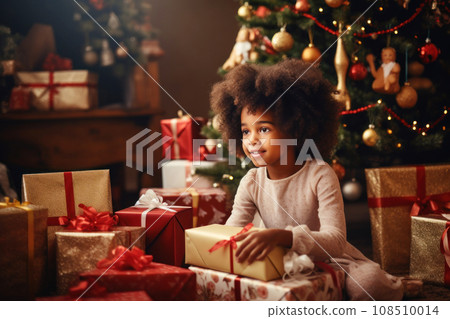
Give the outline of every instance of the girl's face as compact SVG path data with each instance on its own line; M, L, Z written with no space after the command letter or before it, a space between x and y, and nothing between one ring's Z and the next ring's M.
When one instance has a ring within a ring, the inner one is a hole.
M254 114L249 113L247 108L243 108L241 115L241 127L243 143L243 149L245 153L252 161L255 166L260 167L268 166L270 176L270 170L279 168L282 166L294 165L295 161L295 146L288 146L287 140L290 139L290 144L292 145L292 138L282 131L276 124L273 116L271 112L266 112L264 115L262 110L258 111Z

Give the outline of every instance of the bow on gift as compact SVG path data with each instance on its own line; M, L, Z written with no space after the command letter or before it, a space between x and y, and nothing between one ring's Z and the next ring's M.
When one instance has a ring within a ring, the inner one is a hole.
M450 201L444 202L443 201L433 200L429 195L423 199L419 198L415 201L411 209L410 216L415 216L431 214L450 214ZM448 199L450 200L450 198L446 198Z
M149 189L150 190L147 190L145 194L141 195L141 196L137 202L136 201L135 207L145 207L149 208L142 213L144 214L152 210L157 208L166 210L172 212L176 212L175 210L171 209L169 205L163 201L162 197L157 195L154 191Z
M58 55L54 53L49 53L44 60L42 68L47 71L55 71L68 70L72 70L72 62L71 60L67 58L63 58Z
M78 206L83 209L83 214L69 220L66 216L59 217L59 224L64 226L68 226L69 229L75 229L78 231L108 231L113 226L117 225L118 221L118 215L110 216L110 212L97 212L95 208L91 207L88 207L83 204L79 204Z
M97 264L97 268L102 269L107 269L111 268L117 270L126 270L133 269L139 271L149 266L153 260L153 255L145 255L144 251L135 246L130 250L123 246L119 245L114 249L112 251L112 257L100 260Z
M253 223L249 223L240 231L236 234L232 236L227 240L223 240L219 241L211 247L208 251L211 253L216 250L227 245L230 245L230 273L234 273L233 258L233 250L237 248L237 244L235 238L237 236L243 233L247 232L253 227Z

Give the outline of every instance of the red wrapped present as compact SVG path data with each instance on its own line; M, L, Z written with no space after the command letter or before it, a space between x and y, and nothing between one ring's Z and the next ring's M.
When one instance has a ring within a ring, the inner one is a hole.
M342 288L344 284L345 276L343 270L335 270L329 267L327 271L317 271L300 279L290 279L286 280L280 279L269 281L264 281L199 267L192 266L188 268L196 273L196 294L197 300L204 301L238 301L240 300L247 301L335 301L342 300Z
M140 205L138 200L137 206L133 206L114 213L119 217L119 225L126 226L140 226L146 228L146 252L152 255L157 262L178 266L182 266L184 262L185 249L184 230L192 227L192 208L185 206L168 207L159 202L153 207L151 198L146 206ZM160 199L153 198L156 202Z
M152 299L162 301L166 301L195 300L195 273L189 270L174 266L152 262L152 256L144 255L143 251L135 248L131 250L127 250L123 247L117 247L113 252L112 258L101 260L97 263L98 269L86 272L80 274L80 278L89 282L96 282L111 292L145 290Z
M9 112L10 111L26 111L30 110L31 102L31 90L28 88L18 87L14 87L12 90L8 107Z
M161 120L161 130L163 137L170 137L170 140L163 144L163 156L171 160L178 159L194 160L194 146L193 139L201 139L200 131L205 122L204 118L196 117L194 123L193 119L188 116L184 116L180 118L166 119Z
M203 226L213 224L224 224L232 212L227 206L227 195L225 191L219 188L200 188L178 189L154 188L152 190L158 195L162 197L164 202L170 205L187 205L193 207L193 227ZM140 193L143 194L148 190L144 188Z

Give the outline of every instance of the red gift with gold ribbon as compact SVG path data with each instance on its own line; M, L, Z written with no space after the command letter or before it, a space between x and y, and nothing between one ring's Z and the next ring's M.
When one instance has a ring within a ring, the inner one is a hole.
M164 119L160 121L162 136L171 138L163 144L163 156L171 160L179 159L194 160L194 153L198 151L193 149L194 145L193 140L203 138L200 134L201 128L205 123L205 119L200 117L196 117L195 120L186 115L179 118L168 119Z
M39 110L71 110L90 109L98 106L98 91L97 87L98 77L97 75L86 70L71 70L67 71L52 71L30 72L17 72L17 85L24 88L29 88L31 91L31 106Z
M391 273L398 274L404 274L409 272L410 258L411 226L411 216L424 215L443 212L447 202L450 202L450 165L421 165L417 166L405 166L371 169L366 169L367 191L372 233L373 253L374 260L380 264L382 268Z
M4 203L0 201L0 300L32 300L37 295L42 295L46 292L47 286L46 277L47 253L47 228L46 224L48 213L45 207L12 201L6 198Z
M426 216L413 216L411 222L411 258L410 273L411 277L445 285L450 287L450 214L444 216L435 214L431 214Z
M146 253L153 255L155 261L171 265L180 266L184 264L185 247L184 236L185 230L192 227L192 208L187 206L170 206L164 205L161 198L152 193L154 198L153 207L150 198L150 202L147 206L143 205L134 206L115 212L119 219L119 225L126 226L138 226L143 227L147 230L145 234L146 240Z

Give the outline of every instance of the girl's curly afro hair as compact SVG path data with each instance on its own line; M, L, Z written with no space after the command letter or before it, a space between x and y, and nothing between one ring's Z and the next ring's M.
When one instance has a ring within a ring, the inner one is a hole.
M236 67L226 74L224 80L214 85L211 94L211 107L218 116L220 128L226 140L235 139L238 153L243 156L241 125L241 113L244 107L248 107L249 112L253 113L270 108L278 127L297 140L297 153L301 148L306 139L313 139L323 158L327 159L336 144L339 112L342 106L333 96L335 89L322 75L318 69L300 60L289 59L271 66L264 66L252 64L245 64Z

